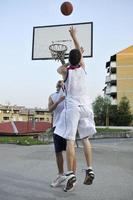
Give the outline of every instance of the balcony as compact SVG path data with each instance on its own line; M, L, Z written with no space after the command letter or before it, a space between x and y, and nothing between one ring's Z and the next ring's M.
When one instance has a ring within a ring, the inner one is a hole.
M110 57L110 62L111 62L114 61L112 62L116 61L116 54Z
M109 68L110 64L110 62L106 62L106 68Z
M112 86L111 85L110 90L111 95L112 93L116 93L117 91L117 87L116 86Z
M117 100L116 99L112 99L111 101L111 105L117 105Z
M112 81L116 81L116 74L112 74L108 76L106 76L105 84L106 83L108 83Z
M110 81L110 76L106 76L105 83L109 83Z
M111 61L110 64L111 69L112 68L116 68L116 62L115 61Z
M105 93L107 95L111 94L110 93L110 87L107 87Z
M108 95L109 95L113 94L117 92L117 87L115 86L107 86L105 93Z
M116 74L117 68L110 68L110 72L113 74Z
M111 74L110 79L110 81L116 81L116 74Z
M112 62L108 62L106 63L107 73L114 72L112 73L116 73L116 67L117 69L116 64L116 62L114 61L110 61Z

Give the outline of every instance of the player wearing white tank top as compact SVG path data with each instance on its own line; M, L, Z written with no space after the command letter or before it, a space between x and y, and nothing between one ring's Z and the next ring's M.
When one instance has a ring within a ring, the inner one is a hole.
M58 81L56 87L57 91L49 96L49 101L48 105L49 111L53 113L53 129L55 129L56 125L60 119L60 115L62 111L64 108L64 100L65 96L64 91L64 84L62 80ZM54 145L55 149L56 161L58 170L58 174L56 179L51 183L51 187L56 187L60 185L66 178L65 174L64 173L64 164L63 151L66 151L66 139L56 134L53 134ZM74 169L73 167L74 173L76 170L76 161L74 158Z
M56 108L56 109L53 110L53 127L56 127L56 124L58 121L61 113L64 108L64 101L65 95L62 88L58 89L56 89L58 90L54 93L50 95L50 97L52 101L53 102L57 104L58 104ZM58 88L59 86L59 81L58 83Z
M57 72L62 75L65 83L65 94L66 94L65 98L64 109L61 114L60 119L57 124L54 132L62 137L67 138L67 147L66 151L67 155L67 163L68 169L67 178L65 186L64 191L73 191L76 181L76 177L73 172L73 160L75 156L75 150L74 146L77 130L82 141L84 149L84 153L86 161L87 168L86 169L86 174L84 184L88 185L92 184L94 177L94 173L92 169L92 150L91 145L89 140L89 136L91 136L96 133L94 118L93 112L89 105L89 99L87 87L87 75L85 71L85 66L82 54L84 49L80 47L76 34L76 29L71 26L69 31L75 45L75 49L72 49L69 54L69 64L66 64L58 68Z
M79 105L89 105L88 91L87 84L87 74L83 68L79 65L75 66L69 66L67 69L67 76L65 82L66 100L67 106L72 107L70 106Z

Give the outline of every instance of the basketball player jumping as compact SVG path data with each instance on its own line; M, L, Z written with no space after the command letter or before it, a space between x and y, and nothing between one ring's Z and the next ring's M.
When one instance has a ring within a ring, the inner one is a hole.
M65 83L65 91L66 95L65 99L64 108L61 114L60 119L56 125L54 133L66 139L67 139L67 147L66 151L67 157L67 165L68 171L66 175L67 177L65 186L64 190L65 192L73 190L76 182L76 177L73 171L73 166L75 155L75 141L77 130L78 130L79 135L82 140L85 158L86 160L86 170L85 168L86 174L84 184L88 185L92 184L95 175L92 168L92 150L91 145L89 140L89 136L91 136L96 132L93 113L89 105L88 95L87 82L87 75L85 69L85 65L83 60L82 51L77 38L76 31L75 27L70 27L69 31L75 46L75 49L72 49L69 54L69 63L62 66L57 69L57 72L62 75Z

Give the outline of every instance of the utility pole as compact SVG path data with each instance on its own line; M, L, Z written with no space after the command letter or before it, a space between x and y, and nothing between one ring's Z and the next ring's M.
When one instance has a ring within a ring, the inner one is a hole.
M107 103L106 114L106 127L109 127L109 105Z

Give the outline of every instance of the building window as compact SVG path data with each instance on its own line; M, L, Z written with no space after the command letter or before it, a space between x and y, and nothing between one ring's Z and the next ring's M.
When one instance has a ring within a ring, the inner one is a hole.
M35 118L35 121L38 122L39 122L39 118Z
M20 112L18 110L14 110L14 114L18 114Z
M49 118L47 116L46 121L49 122Z
M36 114L39 115L44 115L44 111L36 111Z
M8 118L10 117L3 117L3 121L4 119L5 121L10 119Z
M44 121L44 118L40 118L40 121Z
M3 114L4 112L6 114L10 112L7 110L3 110Z

